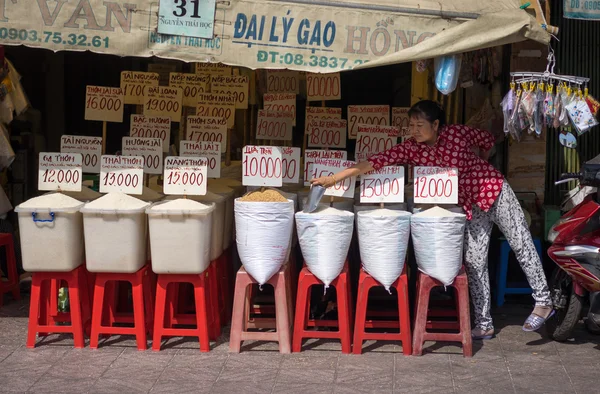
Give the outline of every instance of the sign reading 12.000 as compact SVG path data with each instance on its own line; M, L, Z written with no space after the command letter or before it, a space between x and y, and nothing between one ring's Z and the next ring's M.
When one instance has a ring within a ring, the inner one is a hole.
M213 39L214 20L216 4L216 0L163 0L159 2L159 9L158 32L164 34L194 37L209 39Z

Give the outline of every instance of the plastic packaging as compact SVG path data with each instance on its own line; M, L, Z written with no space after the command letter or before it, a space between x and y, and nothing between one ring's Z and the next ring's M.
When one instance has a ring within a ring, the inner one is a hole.
M435 83L437 88L442 94L447 95L453 92L456 88L460 73L462 55L457 54L455 55L449 55L436 58L434 62L435 76Z
M586 101L582 98L577 97L570 102L566 107L569 116L579 135L581 135L589 130L594 126L598 125L598 121L596 119L592 114L588 105Z

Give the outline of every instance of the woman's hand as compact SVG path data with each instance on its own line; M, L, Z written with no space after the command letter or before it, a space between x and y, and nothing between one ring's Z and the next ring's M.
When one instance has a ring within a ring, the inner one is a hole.
M327 176L323 177L315 178L310 181L311 185L316 185L321 186L327 188L334 186L336 182L334 176Z

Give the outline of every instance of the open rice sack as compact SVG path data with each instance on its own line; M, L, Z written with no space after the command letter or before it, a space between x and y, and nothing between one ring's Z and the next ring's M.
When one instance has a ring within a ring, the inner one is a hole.
M361 211L357 213L357 230L361 260L363 269L386 288L389 293L391 286L401 274L404 267L410 232L410 222L411 214L403 211L384 209Z
M308 269L321 281L328 287L332 281L340 275L347 257L352 238L354 221L354 213L333 208L320 204L315 212L309 213L300 212L296 213L296 224L301 250Z
M234 207L236 231L236 240L239 257L247 272L261 285L267 282L280 268L287 260L290 253L294 216L294 202L284 198L276 192L267 190L264 194L270 195L260 196L264 193L255 192L249 197L236 198ZM272 193L278 194L281 199L273 199Z
M416 259L419 270L441 282L446 286L451 285L459 272L463 262L463 246L466 218L465 214L454 213L438 207L434 207L426 211L411 215L411 230Z

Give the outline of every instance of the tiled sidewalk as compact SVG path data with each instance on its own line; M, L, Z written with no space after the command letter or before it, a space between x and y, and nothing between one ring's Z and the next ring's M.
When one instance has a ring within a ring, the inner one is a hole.
M452 345L427 343L427 354L421 357L404 357L396 345L369 344L364 355L340 355L339 344L332 342L319 343L309 342L302 353L283 356L278 353L276 345L261 343L246 343L241 354L229 354L226 334L209 354L200 354L196 341L174 338L162 352L138 352L132 339L111 338L98 350L72 348L72 341L66 337L51 336L42 341L34 351L24 346L26 338L28 299L18 302L10 302L0 309L0 392L79 393L282 393L401 393L467 392L480 393L600 393L600 365L599 338L589 335L581 325L575 334L576 340L565 343L554 343L537 333L524 333L520 326L530 309L513 305L495 312L495 320L500 332L494 340L475 343L475 356L471 359L463 358L458 347Z

